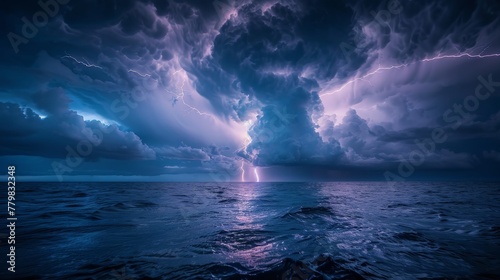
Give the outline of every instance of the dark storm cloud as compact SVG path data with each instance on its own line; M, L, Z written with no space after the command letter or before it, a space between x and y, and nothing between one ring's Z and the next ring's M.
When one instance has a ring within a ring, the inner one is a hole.
M220 34L214 40L211 56L203 58L193 56L193 72L197 75L199 92L209 98L217 98L214 92L223 95L234 95L236 91L255 97L266 103L278 102L287 94L286 89L293 92L305 88L308 92L315 83L315 78L304 78L301 74L308 68L322 68L316 74L330 77L336 74L338 64L345 63L344 55L336 53L333 47L346 40L349 33L349 17L350 11L343 3L334 4L330 1L313 1L314 3L303 3L296 1L288 4L276 3L253 3L244 5L238 9L238 16L230 19L219 30Z
M335 117L329 126L324 124L321 132L324 137L338 139L350 164L359 165L366 161L382 166L399 161L418 148L415 142L429 138L434 128L446 129L447 140L436 147L433 155L427 156L421 168L429 167L434 168L481 168L485 166L480 160L485 149L494 149L499 130L493 123L499 108L491 105L498 103L498 94L493 94L487 102L482 102L477 110L470 114L472 119L464 123L457 129L450 128L450 123L443 120L443 115L448 109L455 110L455 104L462 104L467 97L473 95L478 84L478 75L491 75L500 78L495 57L491 60L441 59L434 61L418 62L423 59L466 52L473 55L498 52L499 34L499 5L494 1L460 1L453 5L436 1L401 1L399 12L391 12L391 1L376 3L369 1L359 1L348 4L353 8L355 21L354 31L356 35L353 44L366 47L367 61L358 71L358 78L380 67L408 64L398 69L406 72L391 70L374 75L370 81L359 80L358 87L347 96L345 91L340 93L345 96L347 105L361 108L363 116L353 111L348 111L340 124L335 124ZM378 123L373 120L373 116L384 121ZM326 115L322 123L328 123Z
M108 126L96 121L84 121L83 117L70 110L54 109L50 107L51 113L43 119L30 108L21 108L18 104L1 102L0 107L1 120L10 125L2 126L1 155L30 155L54 158L64 158L71 152L67 149L74 150L82 143L86 143L85 151L91 146L91 153L85 158L92 159L106 158L111 159L151 159L155 157L155 153L132 132L122 131L114 125Z
M468 1L456 1L452 4L440 1L383 1L379 2L369 1L362 1L348 2L355 13L357 24L361 27L369 28L373 36L360 36L358 43L373 44L379 49L386 49L391 52L392 57L401 62L409 62L416 59L420 59L436 52L451 50L458 51L465 51L477 46L477 41L485 28L498 21L498 16L500 9L499 1ZM362 28L354 29L361 33Z
M442 120L442 114L456 102L460 103L476 89L478 76L493 73L494 80L499 80L498 60L441 60L435 63L416 63L424 58L466 51L476 54L494 52L500 49L499 24L500 4L495 1L457 1L450 3L439 1L284 1L276 0L246 1L135 1L129 0L81 1L73 0L59 8L59 12L26 43L20 44L16 56L8 40L1 41L0 67L2 119L17 126L3 126L1 155L36 155L53 158L66 156L65 145L74 147L101 127L114 128L94 150L89 159L157 159L146 168L127 171L126 164L115 169L121 174L183 174L221 172L233 176L237 173L243 160L256 166L293 166L306 170L321 169L327 174L329 169L385 168L398 163L401 157L415 149L415 139L426 139L436 127L446 129L448 140L437 147L433 155L428 156L421 168L470 168L498 160L498 90L457 129ZM22 33L22 16L29 18L41 8L35 3L10 2L0 11L3 35L11 32ZM321 95L375 69L407 62L408 67L373 75L372 80L355 83L351 92L343 91L329 99ZM98 116L96 120L84 120L85 113ZM102 119L119 124L110 126L102 123ZM246 131L239 131L244 121ZM244 139L247 131L251 139Z
M230 19L220 28L220 33L215 39L211 55L200 62L194 61L192 71L197 77L197 90L225 110L222 96L234 97L241 93L256 101L255 106L262 106L259 117L250 131L252 141L246 152L256 155L253 162L259 165L325 163L334 161L341 153L337 142L323 143L319 134L315 131L312 116L319 116L322 111L322 104L317 95L318 85L315 79L335 75L338 64L345 62L344 56L333 51L332 47L347 39L349 32L349 15L351 11L343 3L326 1L283 3L278 2L260 2L244 5L238 9L238 16ZM253 111L245 107L232 106L228 110L236 110L235 115L240 119L246 119L245 113ZM302 74L309 68L322 70L314 73L316 77L308 77ZM277 117L275 108L288 113ZM271 136L269 129L273 129Z
M358 69L366 67L384 53L394 58L386 61L405 62L414 61L447 49L455 49L457 43L464 51L477 43L477 31L498 21L494 14L495 6L491 7L484 3L468 4L462 3L448 9L444 6L436 7L434 2L410 3L397 3L392 7L386 2L376 5L359 2L351 5L352 10L348 9L344 3L318 2L307 4L296 1L293 5L278 1L266 6L259 2L241 6L238 10L238 16L230 19L221 27L219 35L215 38L211 55L192 64L197 68L192 71L198 78L198 91L225 110L222 96L236 97L241 92L261 107L257 121L249 131L252 141L246 150L257 165L296 164L302 165L328 163L334 165L344 164L351 165L381 164L398 161L398 154L411 151L413 143L409 143L404 139L387 142L382 140L387 134L402 135L411 131L417 131L419 127L402 129L374 123L369 129L367 122L353 111L348 112L341 124L332 126L332 133L322 138L316 128L316 123L323 113L323 105L318 96L321 82L333 77L346 77ZM427 109L415 109L412 100L399 93L392 98L396 109L394 121L419 124L419 115L426 114ZM347 57L337 47L346 41L355 45L354 51ZM387 8L397 10L399 14L384 18L377 18L378 11L388 13ZM239 112L240 107L234 106L228 110L235 110L238 118L245 119L246 106ZM432 14L441 9L445 11L436 25L433 21ZM444 149L440 160L447 156L454 158L454 153ZM365 98L362 92L352 104L360 103ZM275 109L293 113L277 116ZM427 135L413 133L406 137L418 137ZM467 29L463 38L457 38L463 29ZM473 11L462 12L465 7ZM416 83L416 79L403 82Z
M421 168L470 168L483 165L480 159L490 154L484 151L495 150L500 136L498 113L483 123L470 120L462 124L457 130L448 125L432 127L412 127L407 129L395 130L375 124L370 126L367 121L358 116L355 110L350 110L343 119L341 124L335 125L335 120L327 125L331 128L324 131L321 136L337 139L345 152L340 165L389 167L392 163L401 161L404 157L415 151L426 154L425 161L421 164ZM435 129L439 129L444 135L442 142L436 143L430 141Z
M31 97L36 106L48 114L55 115L60 115L68 111L69 107L70 100L66 94L65 94L63 89L59 88L56 88L49 91L41 91L34 94Z
M185 146L183 147L167 147L156 149L157 156L164 156L170 159L189 160L208 160L211 158L204 150Z
M257 155L254 159L254 163L261 166L274 165L321 164L334 164L336 159L340 156L341 152L340 146L336 140L332 140L328 143L324 143L319 134L314 131L314 126L311 121L308 113L304 110L301 112L295 108L283 107L294 110L294 114L287 118L281 118L273 108L265 107L262 114L252 128L249 133L252 138L251 144L247 147L246 152Z

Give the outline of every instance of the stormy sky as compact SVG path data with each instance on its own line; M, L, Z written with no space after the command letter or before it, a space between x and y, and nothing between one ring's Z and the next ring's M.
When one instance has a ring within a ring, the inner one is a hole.
M259 1L151 0L138 1L124 0L42 0L38 1L5 1L1 4L0 117L1 121L0 160L4 166L16 165L17 175L27 180L80 181L94 180L215 181L258 181L345 180L500 179L500 3L496 1L401 1L263 0Z

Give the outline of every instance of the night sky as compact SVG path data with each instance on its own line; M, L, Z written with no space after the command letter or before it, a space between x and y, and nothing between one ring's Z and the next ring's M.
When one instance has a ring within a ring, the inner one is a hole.
M490 180L500 177L500 1L345 1L317 0L208 1L202 0L113 1L40 0L40 1L2 1L0 12L2 39L0 45L0 161L4 166L15 165L19 180L86 181L219 181L452 180Z

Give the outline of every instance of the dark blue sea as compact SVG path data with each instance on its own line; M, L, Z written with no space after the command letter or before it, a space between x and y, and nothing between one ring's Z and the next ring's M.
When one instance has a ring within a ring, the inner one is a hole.
M500 279L500 183L444 183L410 182L389 186L384 182L274 183L17 183L16 188L16 273L7 272L6 228L2 229L2 279L300 279ZM5 209L0 212L3 222L7 217Z

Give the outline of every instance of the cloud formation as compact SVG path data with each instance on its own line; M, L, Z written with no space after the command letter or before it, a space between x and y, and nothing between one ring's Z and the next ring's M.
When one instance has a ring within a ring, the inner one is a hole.
M192 1L133 0L73 1L59 7L44 26L38 26L36 35L14 48L8 38L0 43L0 112L3 122L0 156L31 156L34 170L42 157L50 161L67 157L69 148L76 151L80 142L100 139L100 131L106 131L101 140L84 159L81 169L74 168L73 175L86 174L93 169L103 169L102 161L124 161L131 165L115 163L103 173L143 175L204 174L206 180L238 180L244 168L259 167L267 170L302 169L305 177L314 178L313 170L321 170L323 178L332 172L354 173L358 170L393 170L438 129L446 132L446 141L440 142L418 167L423 170L484 170L498 165L499 101L500 5L495 1L457 1L450 3L435 1L330 1L326 0ZM25 18L33 23L31 16L42 9L38 3L12 3L3 3L0 31L25 36Z
M87 154L87 150L92 149L86 157L90 160L96 160L101 158L126 160L137 159L155 159L155 153L152 149L143 143L139 137L132 132L121 131L116 125L106 125L96 120L86 121L74 111L56 111L58 114L50 114L43 119L30 108L21 108L18 104L1 102L0 107L0 116L8 125L2 127L1 154L6 155L22 155L41 156L51 158L63 158L73 151L79 148L83 150L82 154Z

